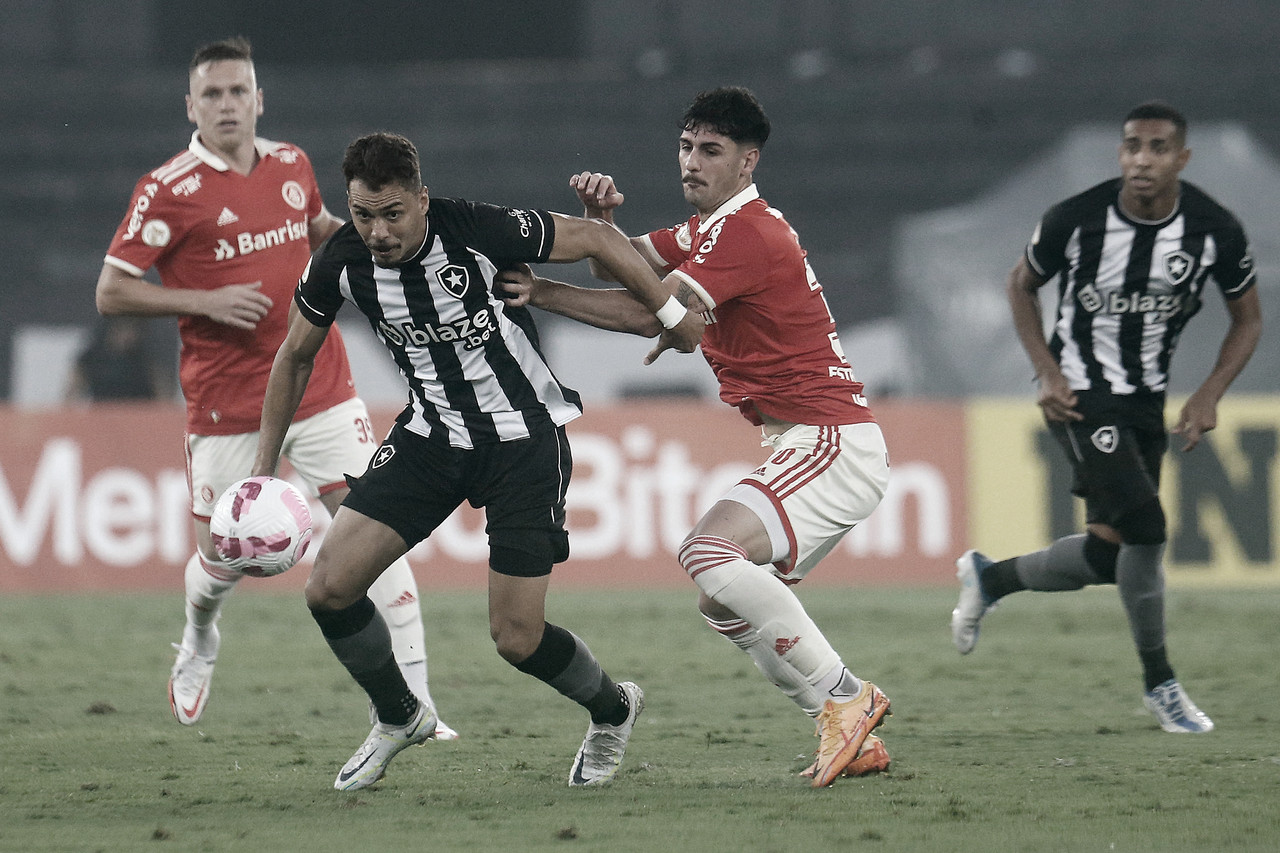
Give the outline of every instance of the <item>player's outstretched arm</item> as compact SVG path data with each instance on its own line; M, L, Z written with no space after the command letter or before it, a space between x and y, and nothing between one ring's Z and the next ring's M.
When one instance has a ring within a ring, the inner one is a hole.
M602 329L653 338L664 330L656 316L628 291L621 288L585 288L537 276L527 264L519 264L499 272L494 278L506 292L503 301L511 307L533 306Z
M167 288L131 274L109 263L104 263L97 283L95 296L97 309L102 315L165 316L205 316L224 325L252 331L273 305L272 300L260 291L261 282L230 285L210 290Z
M556 224L555 241L548 259L552 262L571 262L590 257L595 259L660 321L665 330L662 337L670 347L682 352L692 352L699 344L705 327L702 318L690 311L676 299L671 285L658 278L655 272L622 233L603 221L569 217L562 214L553 214Z
M286 432L304 395L314 364L315 357L327 335L329 327L314 325L301 314L295 304L290 306L288 332L274 359L264 398L258 444L253 466L253 476L274 476Z

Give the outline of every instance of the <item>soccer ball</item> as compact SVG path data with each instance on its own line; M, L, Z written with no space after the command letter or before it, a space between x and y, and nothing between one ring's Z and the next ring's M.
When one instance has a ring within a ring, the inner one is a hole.
M271 577L287 571L305 554L312 536L312 520L305 497L287 481L273 477L250 477L232 484L216 502L210 521L210 531L214 548L228 566L252 577Z

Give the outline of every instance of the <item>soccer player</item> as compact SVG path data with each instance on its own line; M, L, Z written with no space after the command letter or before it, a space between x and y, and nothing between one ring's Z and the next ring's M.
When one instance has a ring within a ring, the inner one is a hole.
M170 707L180 724L195 725L206 707L220 639L217 624L223 605L242 575L222 562L210 542L209 519L215 502L227 486L250 474L263 395L274 354L285 336L288 299L311 251L343 224L324 206L309 159L299 147L256 137L256 124L264 106L248 40L233 38L199 47L190 62L187 117L197 127L186 150L137 181L127 214L112 240L97 284L96 303L102 315L177 316L182 344L180 376L187 407L185 447L197 549L185 568L186 623L169 682ZM318 357L309 391L287 435L285 454L301 478L332 514L346 494L345 472L363 470L376 444L366 408L356 394L341 336L335 331ZM416 582L407 562L400 560L377 584L372 596L392 627L397 659L417 694L428 704L427 658ZM162 284L149 283L142 275L154 266ZM451 740L457 733L442 723L436 736Z
M760 429L771 456L730 490L698 521L679 549L679 561L700 589L699 609L711 627L749 655L764 675L818 723L819 749L809 774L815 787L827 786L839 776L884 770L890 761L882 740L870 733L889 711L889 701L876 686L853 675L791 590L837 543L878 505L888 484L889 466L885 443L841 346L835 322L797 236L780 213L761 198L753 178L771 123L751 91L731 86L698 94L680 122L679 161L684 195L697 211L687 222L630 239L688 308L702 314L707 325L701 349L720 383L720 397ZM603 328L653 337L661 329L626 290L581 288L532 276L527 267L502 276L512 298ZM589 219L613 223L614 212L624 199L609 175L585 172L570 178ZM650 362L668 347L661 339L645 361ZM606 270L591 266L596 277L607 279Z
M378 722L335 780L337 790L361 789L379 780L395 754L432 736L436 712L410 690L393 661L386 626L365 593L389 564L433 532L464 500L485 510L490 549L489 594L490 632L501 658L588 709L592 723L569 771L570 786L603 785L616 774L644 699L635 683L612 681L582 639L544 619L551 567L569 556L564 500L573 463L564 425L582 414L578 395L556 381L542 354L528 310L507 308L493 290L498 266L511 262L571 262L591 256L627 284L667 328L663 343L691 352L702 336L702 321L679 305L620 233L607 226L541 210L505 208L428 195L414 144L398 135L377 132L350 143L342 164L352 219L316 252L297 286L287 333L268 380L254 471L273 471L292 414L305 397L315 359L322 353L337 312L346 299L364 314L408 382L409 404L339 509L306 586L307 605L335 655L375 704Z
M1086 500L1086 533L1062 537L1043 550L995 562L978 551L968 551L957 562L961 591L951 622L954 644L963 655L973 651L983 615L1002 597L1021 590L1064 591L1095 584L1116 584L1144 673L1144 704L1167 732L1200 733L1212 731L1214 723L1188 698L1167 658L1165 633L1163 556L1167 523L1158 495L1162 458L1169 443L1163 417L1170 361L1186 322L1199 310L1206 281L1212 279L1224 298L1230 321L1216 364L1182 408L1174 429L1188 452L1217 424L1217 404L1249 359L1261 334L1261 312L1249 242L1237 218L1203 191L1178 177L1190 158L1185 117L1165 103L1149 102L1134 108L1124 119L1119 154L1120 175L1051 207L1039 223L1024 254L1010 274L1007 291L1017 334L1033 365L1039 386L1038 400L1049 429L1065 452L1074 472L1073 492ZM1049 342L1042 327L1038 290L1054 277L1060 280L1058 305Z

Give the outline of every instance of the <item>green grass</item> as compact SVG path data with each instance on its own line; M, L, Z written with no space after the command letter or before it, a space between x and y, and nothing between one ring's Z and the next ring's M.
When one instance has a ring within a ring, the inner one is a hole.
M1280 592L1174 591L1170 597L1171 652L1183 682L1219 726L1210 736L1164 735L1141 709L1137 665L1113 589L1011 598L988 618L978 650L961 659L947 638L950 591L800 589L811 611L856 672L874 679L893 700L894 715L882 730L895 762L889 773L812 791L797 775L815 746L811 723L696 616L691 589L681 592L562 593L553 588L549 616L585 637L614 677L635 679L646 688L646 706L622 771L609 789L573 791L565 785L570 761L587 723L584 711L502 663L490 647L482 595L456 592L427 598L433 693L462 740L406 751L378 786L352 795L330 789L336 771L367 733L364 699L327 651L298 597L242 590L228 605L212 701L199 727L182 728L169 715L164 686L181 617L179 595L15 597L0 602L0 851L222 850L715 851L869 850L874 851L1273 851L1280 848L1280 745L1272 728L1280 714L1274 650L1280 645Z

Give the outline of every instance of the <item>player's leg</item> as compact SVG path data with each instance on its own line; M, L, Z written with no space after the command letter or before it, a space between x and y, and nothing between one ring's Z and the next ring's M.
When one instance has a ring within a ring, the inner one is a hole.
M376 447L366 407L357 397L292 425L287 434L282 453L314 495L318 495L332 518L348 493L345 475L365 471ZM402 556L393 562L368 590L368 595L382 616L391 635L395 658L414 693L435 707L429 687L425 633L416 579L406 559ZM443 722L437 722L437 739L456 739L458 733Z
M737 616L758 633L744 647L765 675L807 712L818 703L821 743L813 784L827 785L853 761L867 735L888 711L888 701L876 687L855 677L779 574L798 582L851 528L874 510L887 486L888 467L882 437L873 424L842 428L796 427L775 439L775 455L714 506L697 524L680 550L680 561L707 599L717 607L704 607L704 617L723 623ZM809 689L796 689L796 675Z
M184 568L185 621L181 642L174 645L177 655L168 684L170 707L176 719L186 725L193 725L200 719L210 698L211 681L221 641L218 623L224 604L242 575L222 561L213 547L209 531L209 519L218 498L227 487L249 473L252 462L253 438L245 436L208 436L186 435L185 450L188 480L191 487L193 522L196 549Z
M393 657L391 637L385 622L365 593L388 564L408 550L405 541L391 527L344 506L335 516L328 536L322 545L306 587L306 603L331 650L375 706L378 720L366 740L341 770L334 784L338 790L353 790L371 785L383 776L387 765L403 748L433 738L437 717L432 706L413 694Z
M388 626L366 593L384 569L438 526L460 504L461 496L451 485L459 480L455 452L442 443L418 436L396 426L384 442L381 461L369 467L360 478L350 481L351 491L336 514L319 552L306 588L307 605L331 649L373 703L378 720L360 748L344 766L335 781L335 789L350 790L366 787L381 778L390 760L407 746L433 738L438 716L429 702L414 695L395 660Z
M572 456L564 428L537 432L523 441L507 442L481 450L471 487L471 501L485 507L490 545L489 599L490 632L500 656L520 671L542 681L587 710L592 722L570 770L570 786L601 785L611 780L620 767L634 725L643 708L643 692L633 682L614 683L584 641L569 630L545 621L545 598L553 565L568 558L569 548L565 526L565 497L572 469Z

